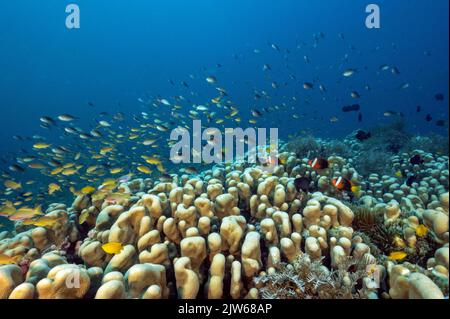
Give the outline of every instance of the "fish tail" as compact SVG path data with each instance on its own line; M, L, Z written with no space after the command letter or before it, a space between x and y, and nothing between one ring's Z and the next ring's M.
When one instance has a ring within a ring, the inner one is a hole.
M38 213L36 214L43 215L42 206L43 205L39 205L35 207L35 211Z

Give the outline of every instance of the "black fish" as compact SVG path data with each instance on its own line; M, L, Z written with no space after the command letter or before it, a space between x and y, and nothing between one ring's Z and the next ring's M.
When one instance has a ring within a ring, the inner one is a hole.
M88 102L88 105L92 107L94 107L95 106L93 102Z
M45 124L50 125L56 125L56 124L55 120L48 116L42 116L39 120Z
M173 177L170 175L165 173L163 174L159 177L159 178L161 182L171 182L173 181Z
M434 96L437 101L443 101L444 99L444 95L441 93L436 93L438 94L434 94L436 95Z
M24 172L25 170L24 168L16 164L12 164L14 165L9 166L9 169L14 172Z
M309 82L306 82L303 84L303 88L308 90L313 88L314 86L313 84Z
M352 104L354 105L344 106L342 109L343 112L347 112L358 111L360 110L360 105L358 104Z
M413 183L417 181L417 176L415 175L411 175L406 179L405 184L410 187L411 187Z
M362 122L363 117L361 112L360 114L359 112L358 117L358 122Z
M301 178L296 178L294 181L295 188L296 188L298 192L302 191L307 193L310 191L310 187L311 179L307 177L299 177Z
M252 109L251 112L252 116L257 117L261 117L262 115L262 114L259 110L255 109Z
M425 118L426 121L428 122L432 121L432 117L431 114L427 114Z
M436 120L436 125L441 127L445 126L445 121L443 120L438 120L437 122Z
M369 139L371 137L371 133L370 132L366 132L362 130L358 130L355 136L356 139L360 141L363 141Z
M61 162L58 161L53 159L54 160L52 160L47 163L51 166L56 167L60 167L62 165Z
M410 163L416 165L416 164L419 165L424 163L424 161L421 157L421 156L417 154L410 158Z
M418 113L421 112L421 107L419 104L416 108L416 112Z

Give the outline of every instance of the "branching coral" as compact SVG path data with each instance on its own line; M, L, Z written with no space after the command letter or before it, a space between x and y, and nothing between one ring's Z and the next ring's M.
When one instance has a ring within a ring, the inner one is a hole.
M367 264L363 261L357 261L354 257L350 257L335 270L329 270L323 263L323 259L317 259L313 260L306 254L301 254L295 261L290 264L282 263L277 270L278 271L255 278L255 282L260 289L262 299L358 299L367 297L364 290L357 289L362 279L367 275L366 268Z

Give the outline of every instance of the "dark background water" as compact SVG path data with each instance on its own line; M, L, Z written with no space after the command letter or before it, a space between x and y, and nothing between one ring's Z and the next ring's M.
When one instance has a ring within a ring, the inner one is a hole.
M39 126L39 116L69 113L81 118L81 125L95 118L100 111L134 113L145 111L136 101L144 93L163 96L188 95L191 90L199 94L192 101L205 104L214 95L214 89L203 81L206 75L214 74L241 110L264 106L264 101L258 104L253 97L253 88L268 90L274 105L289 100L282 96L298 95L300 103L288 102L294 113L308 113L304 118L296 120L283 114L270 114L270 125L279 124L281 137L307 127L319 136L343 136L355 129L394 120L383 117L383 110L403 111L410 130L421 133L433 131L447 135L448 123L442 129L424 121L425 113L431 113L435 119L448 119L448 0L375 1L381 8L381 30L370 30L365 27L367 1L351 0L302 1L296 0L154 0L150 1L92 0L76 0L81 10L81 30L68 30L65 26L65 7L71 2L59 0L5 0L0 2L0 113L2 120L0 127L0 152L17 151L21 145L12 139L13 135L29 136L44 133ZM356 114L346 115L339 111L343 105L355 102L348 94L352 90L360 91L365 122L360 125L355 121ZM318 89L306 93L301 87L302 82L324 83L328 90L325 102ZM388 72L377 74L380 64L396 65L402 74L395 76ZM367 70L349 79L343 79L341 73L347 67ZM273 93L270 87L271 79L289 85ZM191 84L190 89L169 85L168 79L178 82L185 80ZM325 38L313 49L313 35L323 31ZM444 103L435 101L432 96L440 91L447 97ZM271 64L270 81L262 70L264 63ZM281 49L281 54L270 48L268 43L276 43ZM292 52L288 56L289 71L284 58L286 48ZM408 81L409 89L399 91L398 86ZM335 115L340 119L338 123L330 124L329 118ZM416 105L422 105L423 113L415 114ZM303 63L304 54L310 58L310 64ZM368 83L372 89L369 93L362 88ZM288 74L296 74L297 81L290 80ZM302 102L305 96L311 101L309 106ZM342 65L344 55L348 53L348 62ZM95 102L95 108L88 107L87 102ZM253 54L254 49L262 50L260 54ZM189 79L190 74L196 75L196 80ZM344 42L337 34L344 33ZM214 67L219 62L223 68ZM306 46L296 47L304 42Z

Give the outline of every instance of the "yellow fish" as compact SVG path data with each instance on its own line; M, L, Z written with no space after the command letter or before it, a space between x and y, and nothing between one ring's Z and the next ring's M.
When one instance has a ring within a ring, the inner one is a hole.
M161 164L161 160L157 158L153 157L148 157L147 156L146 161L148 164L157 165Z
M65 169L62 171L62 175L67 176L71 176L77 173L78 171L77 169L73 168L68 168L70 169Z
M36 143L38 144L34 144L33 147L33 148L38 149L46 149L50 147L51 145L52 144L42 143Z
M391 252L388 257L389 260L394 261L400 261L406 258L407 257L407 253L402 251L397 251L395 252Z
M121 243L117 242L112 242L102 245L102 249L108 254L113 254L115 255L120 253L123 249L123 247Z
M133 140L139 138L139 135L135 134L133 134L129 136L129 140Z
M92 195L92 201L95 201L102 200L107 196L107 192L105 191L101 191L97 192L93 194Z
M13 215L17 211L15 207L11 204L13 203L7 203L2 207L0 209L0 216L8 217L9 216Z
M361 189L361 186L357 185L352 185L351 188L351 192L357 197L359 197Z
M122 172L123 170L123 168L114 168L110 170L110 173L113 174L117 174Z
M116 181L113 179L108 179L104 181L100 187L101 190L110 190L114 189L117 185Z
M106 148L102 148L100 151L100 154L103 155L105 155L113 150L113 148L111 147L104 147Z
M68 163L63 166L64 169L68 169L74 167L75 165L75 163Z
M95 192L96 189L94 187L90 186L87 186L83 188L82 187L81 192L82 194L86 195L93 194L91 193Z
M420 224L416 229L415 231L417 236L421 237L425 237L428 233L429 229L428 227L422 224Z
M138 166L137 168L138 170L139 171L146 174L151 174L152 172L148 167L144 166L140 165L142 166Z
M54 218L46 216L44 216L36 220L25 220L23 223L23 225L33 225L39 227L50 227L62 219L63 218Z
M80 215L79 218L79 224L81 225L86 222L86 221L89 216L89 212L88 210L84 210Z
M118 202L124 200L129 200L131 196L130 194L117 192L118 193L112 193L108 195L107 194L106 201L109 202Z
M61 188L58 184L52 183L48 185L48 191L49 195L51 195L57 191L60 191L61 189Z
M22 187L21 183L17 183L17 182L10 180L8 180L4 182L5 187L8 188L15 190L22 188Z
M221 100L221 97L215 97L217 98L213 98L212 101L211 99L212 103L217 104L219 104Z
M92 173L98 169L98 166L90 166L92 167L88 167L86 171L88 174Z
M17 256L11 257L4 254L0 254L0 265L4 265L17 264L21 256Z
M157 170L162 173L165 173L166 171L162 164L158 164L157 166Z
M393 244L398 248L404 248L406 247L406 243L405 242L401 237L397 236L395 236L393 240Z
M401 171L397 171L396 173L395 171L395 176L399 178L403 177L403 175Z
M61 173L64 169L63 167L57 167L59 168L54 168L56 169L52 170L50 174L53 175L57 175Z

